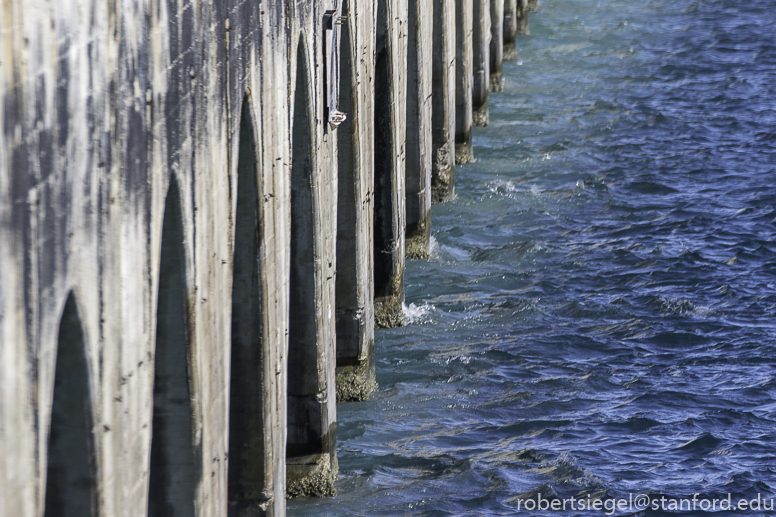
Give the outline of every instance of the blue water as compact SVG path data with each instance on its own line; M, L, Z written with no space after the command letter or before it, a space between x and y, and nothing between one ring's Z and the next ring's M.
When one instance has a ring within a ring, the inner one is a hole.
M591 497L605 500L638 494L675 498L776 497L776 116L776 0L545 0L530 20L532 35L519 40L519 62L505 63L506 91L491 95L491 124L474 132L475 164L457 167L457 198L433 208L434 259L407 263L407 327L376 333L378 393L369 402L338 405L339 495L331 499L290 501L289 515L515 515L519 498L542 493L546 498ZM700 511L623 513L617 515L706 515ZM601 512L546 512L546 515L605 515ZM714 515L774 515L765 510Z

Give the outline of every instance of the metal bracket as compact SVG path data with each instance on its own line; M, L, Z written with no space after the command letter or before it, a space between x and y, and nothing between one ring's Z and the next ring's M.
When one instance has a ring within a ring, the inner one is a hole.
M339 8L325 11L323 21L324 36L323 41L323 67L325 88L324 89L324 118L329 124L332 129L336 129L340 124L346 120L347 115L337 109L339 90L339 67L338 26L342 24L346 17L341 17Z

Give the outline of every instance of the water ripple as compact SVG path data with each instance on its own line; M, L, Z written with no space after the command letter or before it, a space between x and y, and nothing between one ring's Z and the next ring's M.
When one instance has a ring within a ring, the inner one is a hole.
M776 486L776 190L776 46L773 35L776 19L773 1L673 0L540 0L541 10L530 19L532 36L520 39L519 62L505 63L505 92L491 95L491 125L474 132L476 163L456 168L457 199L434 207L432 260L407 263L407 327L376 333L378 392L370 402L339 405L339 496L331 499L291 501L289 515L514 515L518 501L541 494L548 499L582 495L604 499L643 492L658 497L773 497Z

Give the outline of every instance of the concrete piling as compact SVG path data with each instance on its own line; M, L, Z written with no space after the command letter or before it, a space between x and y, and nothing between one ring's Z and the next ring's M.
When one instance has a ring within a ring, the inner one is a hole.
M431 191L432 203L450 200L454 195L455 160L456 94L456 0L433 0L432 101L432 128L431 132L432 146L432 170Z
M290 239L289 323L288 346L287 442L286 449L287 473L287 492L291 495L332 495L336 470L336 426L334 373L330 367L334 362L333 322L329 322L332 311L328 287L333 279L333 250L329 249L324 227L331 225L331 215L325 216L324 199L334 199L327 191L327 174L323 171L330 166L320 148L310 76L315 69L310 64L308 41L300 36L295 59L291 62L295 69L296 85L293 92Z
M456 102L455 119L455 162L459 164L469 163L473 161L472 140L471 130L473 123L473 42L473 0L456 0L456 58L455 62L456 88L455 94Z
M374 26L375 12L373 3L347 0L343 4L343 22L340 46L340 110L347 114L348 120L337 130L338 148L337 260L336 293L336 325L337 355L336 380L338 401L365 400L376 387L374 357L373 223L374 139L373 79L374 68Z
M127 0L115 14L105 4L86 0L83 9L65 9L50 0L7 0L0 25L0 358L0 515L39 517L55 506L83 515L181 515L245 517L286 515L285 497L334 495L337 470L336 401L364 400L376 389L374 328L402 325L405 257L428 258L431 203L453 199L455 164L473 161L471 126L488 124L488 87L500 85L500 42L509 57L535 0L329 0L279 5L229 0L198 4L185 0L155 4Z
M407 66L407 0L378 0L376 32L374 118L375 125L374 144L375 175L374 182L374 300L375 326L379 328L399 327L403 322L402 306L404 301L405 170Z
M489 83L490 91L494 92L498 92L502 91L503 85L503 79L502 66L503 62L504 20L504 6L505 0L490 0L491 28L490 53L490 74Z
M530 33L528 25L528 16L529 9L528 4L529 0L505 0L504 13L503 46L503 60L517 60L516 40L518 35L527 35Z
M488 105L490 86L490 43L491 37L490 0L473 0L473 47L472 118L472 126L481 127L487 126L489 118Z
M406 258L415 259L427 259L429 255L430 230L431 226L432 138L432 96L433 0L408 0L407 59L406 140L405 177L406 201L406 218L405 251Z
M261 242L257 231L264 220L263 206L258 197L257 143L251 99L245 97L241 116L237 162L237 193L235 215L235 243L232 268L230 385L229 389L228 508L230 515L250 515L250 508L265 507L268 511L271 506L271 493L273 450L260 438L264 436L264 430L273 420L271 393L263 388L274 377L267 360L271 355L267 311L262 301L266 288L262 274L268 265L261 260Z

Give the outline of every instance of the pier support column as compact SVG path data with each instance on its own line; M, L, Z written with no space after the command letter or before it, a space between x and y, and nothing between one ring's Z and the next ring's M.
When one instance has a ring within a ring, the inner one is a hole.
M450 200L454 195L455 160L454 156L455 142L456 51L456 15L455 0L433 0L432 105L432 170L431 191L432 203Z
M490 0L491 28L490 57L490 91L499 92L503 90L503 77L502 73L503 53L504 11L504 6L505 0Z
M408 0L407 60L406 143L405 181L406 195L406 218L405 251L406 258L417 259L429 259L429 242L431 222L431 201L432 143L431 127L432 121L432 83L433 17L433 0Z
M334 237L336 232L331 204L337 196L333 182L334 154L330 134L321 138L321 120L313 113L315 90L312 75L317 68L315 53L308 49L304 38L300 36L295 59L296 73L293 114L291 167L290 260L289 294L287 429L286 459L288 496L327 496L335 494L334 484L338 468L336 450L336 415L334 289L336 243Z
M472 117L473 47L473 0L455 0L456 6L456 35L455 50L456 54L455 67L455 92L456 106L455 139L455 163L463 164L473 162L471 127L472 129Z
M505 0L504 11L503 46L503 60L517 60L516 35L526 35L530 34L528 23L528 4L529 0Z
M404 277L405 188L406 91L407 50L406 36L407 18L407 0L378 0L377 28L376 32L374 149L375 169L374 192L374 294L375 326L385 328L403 325Z
M530 11L534 11L534 12L538 10L538 0L527 0L528 4L528 7Z
M336 285L336 329L337 351L336 384L338 401L364 400L376 389L374 357L373 253L373 206L371 199L374 164L372 148L374 140L373 98L374 94L373 61L361 56L372 56L374 52L374 3L355 0L345 0L342 14L348 18L343 25L340 46L341 67L340 110L347 114L348 120L337 130L338 150L337 268Z
M273 365L280 343L271 329L279 322L272 320L269 287L273 283L276 263L263 250L271 249L272 244L261 230L267 219L265 204L260 202L264 176L260 168L252 102L247 95L242 106L237 147L236 194L231 301L231 341L229 403L227 496L229 517L278 516L277 499L284 500L283 485L277 482L285 479L275 474L274 462L283 456L283 449L277 445L281 428L277 400L284 399L285 385L279 386Z
M490 85L490 41L491 35L490 0L473 0L473 74L472 97L472 124L476 127L482 127L487 126L489 118L488 111L488 104Z

